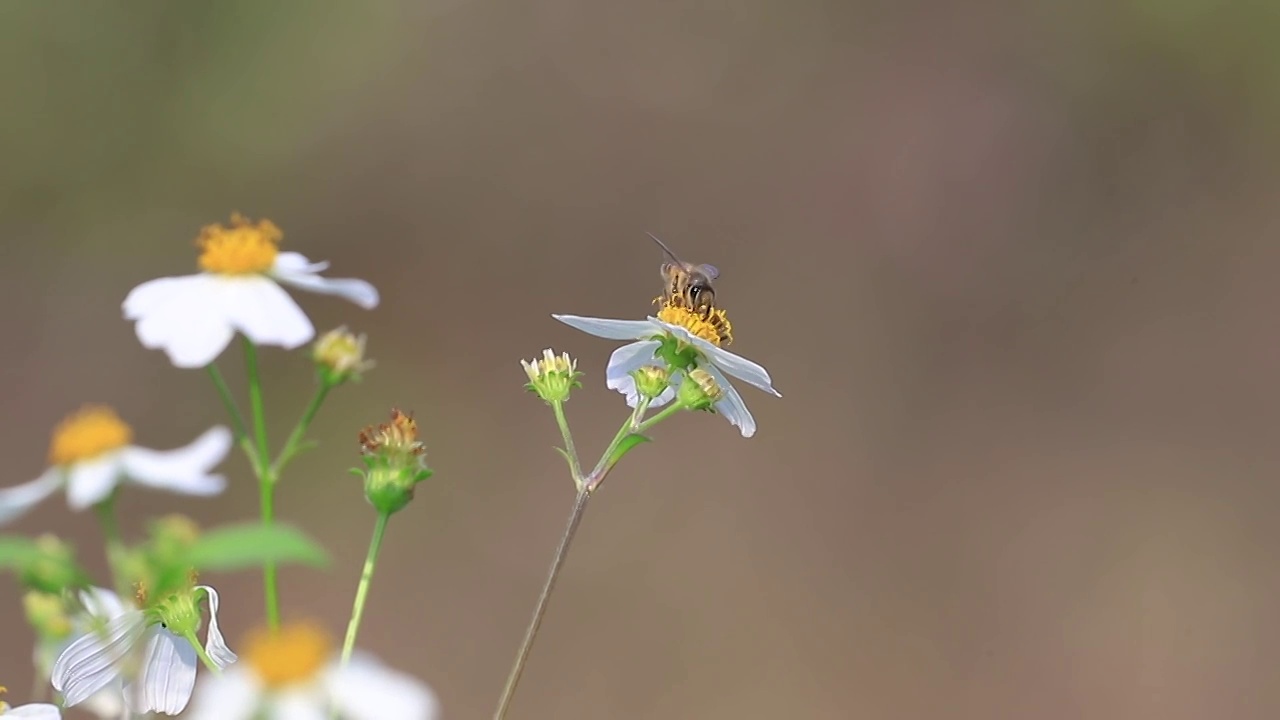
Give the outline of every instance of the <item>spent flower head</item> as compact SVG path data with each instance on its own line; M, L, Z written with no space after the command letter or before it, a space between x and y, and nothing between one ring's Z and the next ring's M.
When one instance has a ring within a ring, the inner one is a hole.
M363 477L366 498L381 513L391 514L400 510L412 500L416 484L430 477L433 472L426 466L425 445L417 439L417 425L411 414L406 414L397 409L392 409L390 422L364 428L358 436L365 470L353 469L354 473Z
M354 335L343 326L326 333L316 342L311 356L321 374L321 381L330 386L336 386L348 381L360 382L362 374L374 366L374 362L365 358L366 335Z
M576 370L576 360L572 359L567 352L556 355L552 349L548 348L543 351L543 358L530 361L521 360L521 364L530 380L525 387L548 403L567 401L572 389L581 386L580 378L582 374Z
M235 212L228 227L215 223L202 229L196 243L200 249L199 274L150 280L133 289L122 304L125 319L137 322L135 331L144 348L164 350L175 367L192 368L207 366L218 357L238 331L255 344L295 349L310 341L316 333L311 321L282 286L342 297L367 310L377 306L380 295L370 283L356 279L329 279L318 274L328 268L328 262L312 263L302 254L279 251L283 232L269 220L254 222Z
M0 524L16 519L61 488L66 488L68 506L78 511L105 501L122 482L188 495L207 496L221 493L226 483L222 476L209 473L224 459L232 444L232 433L222 425L211 428L187 446L167 451L159 451L132 445L133 431L110 407L88 404L63 420L53 431L49 452L49 467L38 479L0 490Z

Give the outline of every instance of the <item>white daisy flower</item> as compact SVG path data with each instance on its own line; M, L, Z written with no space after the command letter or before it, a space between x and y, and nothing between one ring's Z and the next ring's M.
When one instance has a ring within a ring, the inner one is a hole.
M50 679L55 661L75 640L89 632L101 632L109 621L134 609L131 603L126 604L113 592L104 588L92 587L79 593L80 602L85 611L73 615L70 620L70 631L66 637L60 640L45 641L37 644L35 652L35 662L37 670L45 680ZM122 684L118 681L107 685L83 702L80 707L100 718L114 720L119 719L125 711Z
M208 496L220 493L225 487L225 477L208 473L224 459L232 444L232 435L227 428L216 425L187 446L167 451L159 451L131 445L132 429L108 406L86 406L61 422L54 430L49 454L50 466L39 478L23 484L0 490L0 526L17 518L61 488L66 487L68 503L72 510L80 511L105 500L122 481L186 495Z
M439 702L429 687L413 678L388 668L370 656L356 653L344 667L332 651L328 637L321 629L306 624L284 626L274 633L260 632L246 642L243 663L217 677L202 682L192 705L188 720L327 720L332 707L342 720L434 720L440 716Z
M782 397L772 386L769 374L762 366L721 348L731 340L730 326L722 310L714 310L708 318L679 306L663 305L657 316L639 320L604 319L569 315L552 315L555 319L592 335L607 339L636 341L616 349L611 355L606 370L606 385L626 395L628 405L634 408L640 400L631 372L648 365L666 366L669 362L658 353L666 344L682 351L692 351L692 363L712 376L724 393L714 405L715 410L740 430L743 437L750 437L755 433L756 423L741 397L724 375L730 375L773 395ZM672 385L651 403L649 407L658 407L672 401L681 376L680 368L672 368Z
M121 681L125 708L134 713L155 712L172 715L183 712L191 697L197 673L197 653L190 641L172 631L156 611L131 609L113 618L100 630L84 634L70 644L55 661L51 677L52 686L62 694L65 707L77 706L105 688ZM217 622L219 597L211 586L195 586L194 591L203 591L208 601L209 620L204 651L218 668L224 668L235 662L237 657L226 645Z
M232 216L230 228L217 224L204 227L196 243L203 249L198 262L204 273L151 280L133 288L122 305L125 319L137 322L136 333L144 348L164 350L175 367L192 368L207 366L221 354L238 330L255 344L294 349L310 341L315 333L312 323L281 285L343 297L368 310L378 305L380 295L370 283L356 279L329 279L317 274L328 268L328 262L312 263L300 253L278 251L283 232L267 219L254 224L238 213Z

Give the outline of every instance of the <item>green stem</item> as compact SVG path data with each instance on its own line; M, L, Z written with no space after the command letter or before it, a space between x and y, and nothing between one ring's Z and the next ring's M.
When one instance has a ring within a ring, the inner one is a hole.
M320 384L298 423L292 431L279 455L271 467L271 477L278 479L285 465L299 452L301 443L311 423L330 391L334 386L322 378Z
M233 425L233 430L238 438L247 435L244 421L225 379L215 364L211 364L206 367L209 374L227 411Z
M217 675L221 675L221 669L212 659L201 644L193 631L189 631L184 634L184 638L192 645L196 653L208 670Z
M642 433L650 429L657 424L684 409L685 405L677 400L653 416L635 426L634 432Z
M494 716L495 720L503 720L509 708L535 639L545 614L549 600L568 552L578 528L590 497L590 491L585 489L578 492L565 530L556 552L546 580L538 599L536 607L504 689Z
M274 523L274 490L275 480L272 474L269 459L264 406L255 345L245 337L244 346L252 418L256 443L257 461L254 468L259 480L261 523L269 528ZM278 593L277 566L273 561L263 563L264 590L268 628L274 632L280 625Z
M117 594L122 598L128 598L131 594L128 579L124 572L124 562L127 551L120 532L115 510L116 496L114 492L104 500L95 505L94 509L99 519L105 539L105 546L108 562L111 569Z
M576 452L573 440L563 408L563 401L556 401L551 403L553 410L565 444L565 450L570 463L571 470L575 484L581 486L582 476L579 458Z
M367 596L390 514L381 511L378 515L360 580L347 629L341 656L341 661L343 665L349 662L353 651Z

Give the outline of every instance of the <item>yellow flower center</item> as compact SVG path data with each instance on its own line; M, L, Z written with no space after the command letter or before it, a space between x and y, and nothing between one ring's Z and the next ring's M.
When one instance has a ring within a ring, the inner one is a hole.
M310 680L315 677L331 657L331 645L327 634L317 626L310 624L295 624L284 626L274 632L265 629L256 631L246 642L245 657L258 676L268 688L273 689Z
M64 466L80 461L93 458L126 445L132 440L132 429L121 420L111 408L104 406L86 406L62 421L54 430L49 454L51 463L58 466Z
M203 250L198 260L200 268L208 272L233 275L263 273L271 268L279 252L278 246L282 238L282 231L269 220L260 220L255 224L239 213L232 213L230 228L215 224L203 227L195 243Z
M732 344L732 326L724 310L719 308L707 308L700 310L685 307L678 296L667 302L660 297L661 307L657 314L659 320L688 330L691 334L719 347Z

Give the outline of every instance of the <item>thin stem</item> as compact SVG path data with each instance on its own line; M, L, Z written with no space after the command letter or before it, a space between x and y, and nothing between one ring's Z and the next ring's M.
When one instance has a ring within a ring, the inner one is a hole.
M104 534L106 554L112 573L117 594L122 598L130 596L130 590L127 578L124 573L124 564L126 549L120 532L115 510L116 496L114 492L104 500L95 505L94 509L99 519Z
M271 477L278 479L283 468L300 450L300 445L308 428L333 386L327 381L322 379L315 393L298 423L292 431L280 453L271 468Z
M232 423L234 432L237 438L242 438L247 436L244 420L233 397L226 381L215 364L211 364L206 367L209 374L227 411Z
M275 480L272 474L269 459L264 407L255 346L249 339L245 337L244 346L252 417L256 442L257 461L255 467L259 482L261 523L265 526L271 526L274 521L274 490ZM279 610L277 570L275 562L269 561L263 563L264 591L268 629L276 631L280 625Z
M565 444L565 450L569 460L573 477L575 484L580 484L582 480L582 474L579 460L564 411L562 401L556 401L551 403L553 410Z
M344 665L348 663L352 655L367 596L390 514L381 511L378 515L357 591L346 633L340 662Z
M190 631L184 634L185 639L192 645L196 653L208 670L217 675L221 675L221 668L212 659L201 644L193 631Z
M648 419L641 422L635 427L635 432L644 432L651 428L660 422L686 408L681 402L675 402Z
M510 706L514 693L524 669L531 649L545 614L550 597L589 500L591 491L585 489L578 492L565 530L556 552L545 583L540 595L534 612L494 715L495 720L503 720Z

